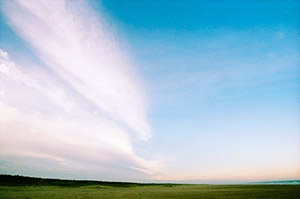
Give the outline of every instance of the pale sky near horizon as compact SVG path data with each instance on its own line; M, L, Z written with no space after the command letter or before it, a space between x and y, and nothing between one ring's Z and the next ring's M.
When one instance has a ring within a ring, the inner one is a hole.
M113 0L89 1L1 0L0 49L0 173L59 178L149 182L165 181L208 182L238 182L300 179L300 113L299 28L300 2L295 0L255 1L188 1L170 0L160 1L140 0L117 1Z

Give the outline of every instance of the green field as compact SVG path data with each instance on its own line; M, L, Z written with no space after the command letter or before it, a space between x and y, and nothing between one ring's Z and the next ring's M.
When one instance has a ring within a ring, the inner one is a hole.
M125 183L115 183L91 181L70 181L50 180L30 178L21 178L19 177L7 179L0 176L0 198L98 198L107 199L116 198L129 199L134 198L157 199L164 198L183 199L206 198L215 199L219 198L234 199L242 198L245 199L251 198L294 199L300 199L300 185L185 185L163 184L147 184Z

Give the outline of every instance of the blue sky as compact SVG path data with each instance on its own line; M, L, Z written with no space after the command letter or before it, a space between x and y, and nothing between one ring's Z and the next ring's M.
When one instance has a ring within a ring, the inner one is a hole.
M213 182L299 179L300 156L299 95L299 1L293 1L143 1L110 1L75 2L33 3L21 1L2 3L1 20L1 80L4 86L0 87L2 112L11 114L8 120L2 113L1 136L9 141L2 145L0 168L1 173L74 178L94 178L108 180L151 181L182 181ZM27 136L24 126L29 129L37 129L31 141L22 138ZM90 151L88 156L67 150L73 147L80 151L84 149ZM50 136L55 144L44 145L43 135ZM85 124L78 132L75 125L79 123ZM42 128L55 125L46 132ZM23 127L16 127L15 123L21 123ZM55 127L59 120L65 121ZM57 153L64 148L66 153ZM17 135L23 139L13 139ZM28 86L26 82L35 82ZM20 135L20 129L25 132ZM75 129L73 134L68 132Z

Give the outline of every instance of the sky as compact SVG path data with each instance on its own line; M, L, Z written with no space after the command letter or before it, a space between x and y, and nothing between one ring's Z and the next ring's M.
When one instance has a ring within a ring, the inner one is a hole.
M0 173L54 178L106 180L112 181L217 183L300 179L300 114L299 27L300 1L274 1L190 1L168 0L163 1L137 0L122 1L112 0L93 1L43 0L1 0L0 40Z

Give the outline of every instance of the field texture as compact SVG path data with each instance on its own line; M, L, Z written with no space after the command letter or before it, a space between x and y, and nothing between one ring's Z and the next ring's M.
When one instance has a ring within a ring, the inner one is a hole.
M25 185L21 183L10 182L8 183L0 183L0 198L82 198L95 198L110 199L114 198L127 199L143 198L148 199L160 199L164 198L181 199L199 199L203 198L216 199L240 199L257 198L288 199L300 199L300 185L173 185L167 184L153 185L122 183L88 182L74 182L64 183L64 181L59 185L58 181L54 181L47 185L48 182L38 182L32 183L26 182L32 185Z

